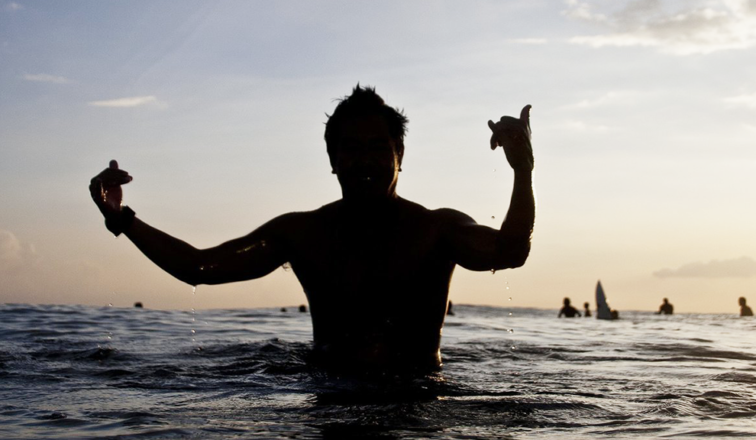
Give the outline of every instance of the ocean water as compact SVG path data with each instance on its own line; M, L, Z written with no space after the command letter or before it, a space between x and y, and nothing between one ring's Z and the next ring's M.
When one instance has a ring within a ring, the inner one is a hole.
M412 439L689 438L756 437L756 320L728 315L690 315L659 316L645 312L622 312L622 320L556 319L557 310L545 310L455 305L456 315L447 318L442 345L443 371L426 377L407 378L387 377L358 378L336 377L309 367L306 361L311 339L309 315L290 308L286 313L276 309L173 311L108 307L1 305L0 310L0 438L181 438Z

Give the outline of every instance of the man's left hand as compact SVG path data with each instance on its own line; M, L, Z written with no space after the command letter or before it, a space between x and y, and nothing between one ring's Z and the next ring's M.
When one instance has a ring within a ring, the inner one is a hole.
M530 116L531 105L526 105L522 110L519 119L514 117L506 116L501 117L499 121L495 123L489 119L488 124L493 133L490 141L490 145L492 150L499 146L503 148L508 161L511 167L517 171L532 171L534 165L534 161L531 143Z

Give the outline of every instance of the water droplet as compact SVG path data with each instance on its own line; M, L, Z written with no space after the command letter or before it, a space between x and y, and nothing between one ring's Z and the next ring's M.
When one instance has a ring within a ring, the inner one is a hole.
M490 270L492 274L495 274L496 270L497 269L492 269Z
M195 295L196 293L196 286L193 286L192 289L192 295Z
M512 351L513 350L516 350L516 346L511 346Z
M509 296L508 301L512 301L512 297L510 297Z
M494 217L492 214L491 219L495 219L495 215Z
M280 267L282 267L284 271L289 271L291 269L291 265L290 262L286 262Z
M108 307L113 307L113 305L114 304L110 303L109 302Z
M514 333L514 330L513 329L509 329L508 332L510 333Z
M514 313L510 312L509 311L508 316L512 316L513 314Z

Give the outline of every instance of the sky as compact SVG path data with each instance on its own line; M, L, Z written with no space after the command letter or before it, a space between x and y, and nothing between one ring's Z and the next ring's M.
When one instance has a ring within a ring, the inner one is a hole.
M756 0L673 0L351 1L0 1L0 303L65 304L129 307L136 301L162 309L272 307L298 305L307 301L292 271L282 268L261 279L221 286L198 286L196 291L153 266L125 237L113 239L88 194L88 181L114 159L135 178L124 190L124 201L146 222L201 248L244 235L281 213L315 209L340 197L340 188L330 169L323 139L325 116L356 84L371 85L391 105L405 110L410 122L398 194L432 209L451 206L470 215L479 223L497 227L507 212L513 176L502 152L489 150L487 120L518 113L523 106L531 103L537 213L531 255L525 267L494 273L456 269L449 298L456 303L557 309L566 295L576 304L593 300L596 281L601 280L611 306L619 310L656 310L666 296L681 313L738 313L737 298L744 295L756 303L756 38Z

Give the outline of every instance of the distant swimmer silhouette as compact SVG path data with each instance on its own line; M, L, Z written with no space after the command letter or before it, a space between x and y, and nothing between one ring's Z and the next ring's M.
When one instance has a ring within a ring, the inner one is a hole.
M326 122L325 141L331 167L341 187L342 198L312 211L286 213L269 221L247 235L204 250L196 248L143 222L130 207L122 206L122 186L133 179L114 162L90 181L90 194L104 216L106 226L114 235L125 234L147 257L171 275L191 285L228 283L260 278L289 262L308 299L313 329L313 362L328 369L354 371L399 370L426 371L441 367L440 343L453 269L458 265L477 272L522 267L529 254L535 211L532 178L534 162L530 140L530 105L524 107L518 118L506 117L487 123L492 132L490 149L501 146L515 175L508 212L499 230L478 224L466 214L449 208L431 210L398 196L396 186L402 167L407 117L385 103L373 88L356 86L349 97L342 99Z
M584 305L584 317L591 317L590 305L589 302L585 302Z
M740 315L741 317L750 316L754 316L753 313L752 309L747 305L746 304L746 298L744 297L740 297L739 300L739 305L741 306Z
M663 298L663 303L660 307L658 312L656 312L656 314L660 314L669 315L673 314L674 307L673 306L668 300L667 298Z
M558 315L559 319L563 315L568 318L572 318L576 316L579 317L581 316L580 312L576 308L571 305L570 299L566 297L563 301L563 306Z

